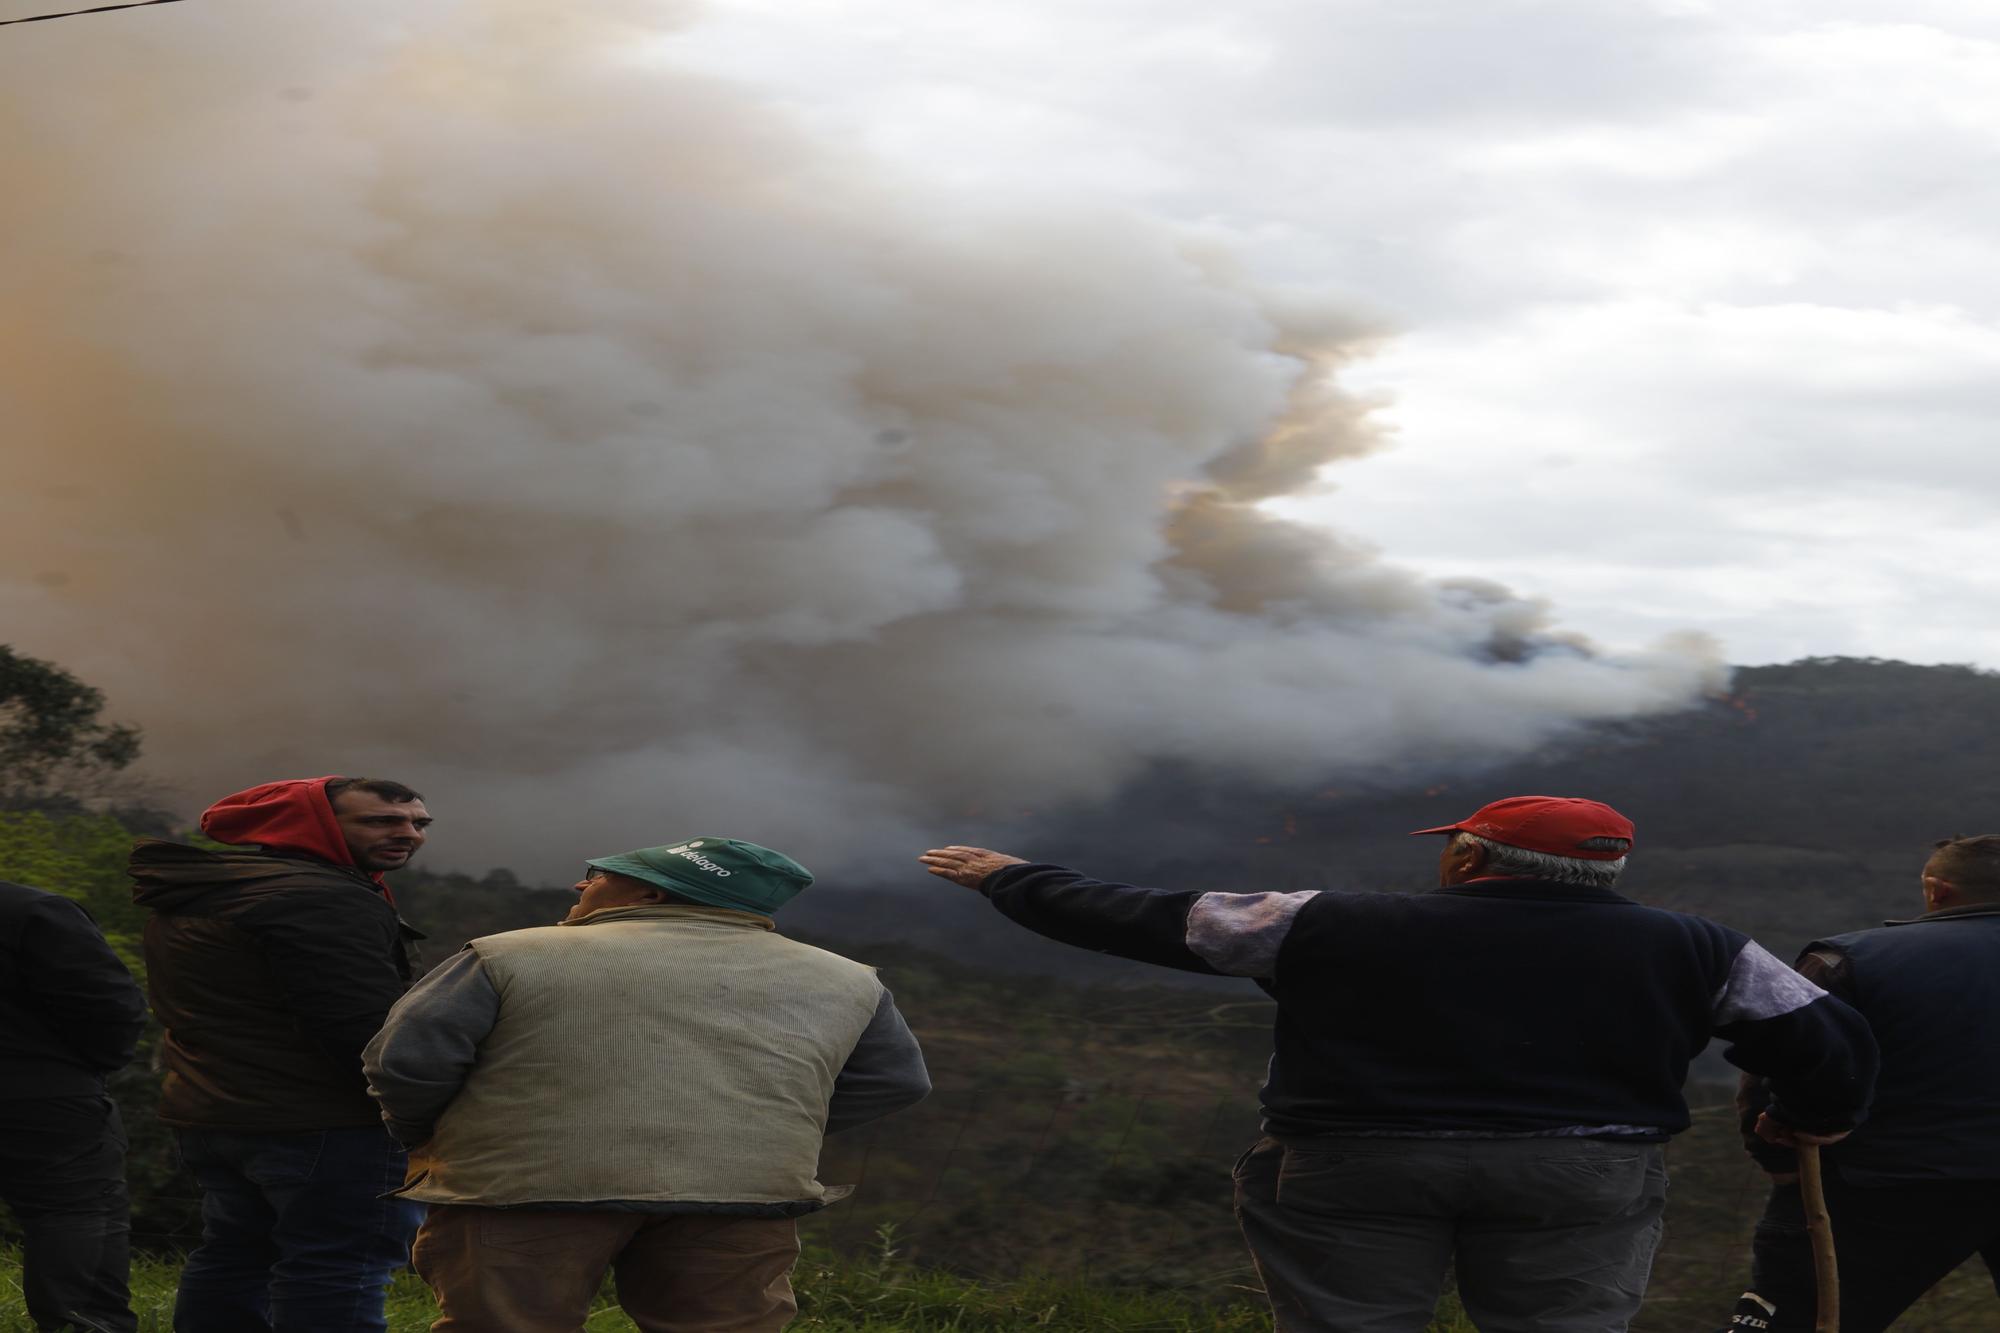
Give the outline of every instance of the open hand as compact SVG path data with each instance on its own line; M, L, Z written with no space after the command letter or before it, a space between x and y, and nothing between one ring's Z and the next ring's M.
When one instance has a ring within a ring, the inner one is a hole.
M990 874L1006 866L1028 864L1023 859L982 848L954 845L927 851L917 859L931 873L968 888L977 889Z
M1843 1131L1832 1134L1818 1134L1796 1129L1774 1119L1766 1112L1760 1114L1753 1128L1759 1137L1771 1143L1786 1147L1821 1146L1833 1144L1847 1137L1850 1131Z

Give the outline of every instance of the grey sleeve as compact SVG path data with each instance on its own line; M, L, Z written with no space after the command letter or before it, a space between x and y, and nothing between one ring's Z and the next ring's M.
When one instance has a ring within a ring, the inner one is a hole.
M1751 940L1736 954L1726 981L1712 998L1714 1021L1717 1028L1740 1022L1772 1019L1804 1008L1828 993Z
M1275 976L1279 953L1299 911L1320 894L1316 890L1287 893L1206 893L1196 899L1187 916L1186 943L1189 950L1222 975L1269 979Z
M885 988L872 1018L837 1077L829 1107L826 1133L840 1133L913 1105L929 1093L932 1086L919 1045L895 1005L892 994Z
M1732 962L1727 979L1714 996L1715 1032L1729 1043L1722 1055L1739 1068L1765 1078L1769 1091L1768 1113L1789 1126L1822 1134L1853 1129L1865 1116L1879 1065L1879 1050L1866 1021L1855 1009L1821 989L1753 942L1745 940Z
M437 1119L458 1092L477 1057L477 1048L496 1023L501 1001L476 952L468 947L427 974L391 1010L383 1026L363 1053L363 1070L390 1134L407 1147L429 1139Z

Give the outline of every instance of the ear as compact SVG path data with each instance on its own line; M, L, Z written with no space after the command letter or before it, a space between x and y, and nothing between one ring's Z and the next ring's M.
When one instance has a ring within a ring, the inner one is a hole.
M1955 884L1937 877L1927 875L1922 878L1927 910L1935 911L1958 904L1961 896Z

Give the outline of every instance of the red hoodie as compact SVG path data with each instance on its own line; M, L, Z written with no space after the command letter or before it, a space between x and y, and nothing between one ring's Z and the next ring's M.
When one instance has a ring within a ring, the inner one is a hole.
M357 868L326 792L327 783L338 780L338 774L310 779L288 780L263 784L222 798L201 814L200 830L218 842L234 845L256 845L271 851L300 853L342 866ZM380 871L368 875L393 905L394 900Z

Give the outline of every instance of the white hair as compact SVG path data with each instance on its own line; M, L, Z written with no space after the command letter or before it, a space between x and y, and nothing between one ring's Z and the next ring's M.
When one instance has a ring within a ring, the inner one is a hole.
M1615 883L1626 864L1625 855L1613 860L1595 860L1562 856L1515 847L1460 830L1455 838L1483 847L1487 853L1486 871L1493 874L1529 877L1560 883L1608 889ZM1608 845L1622 840L1604 839Z

